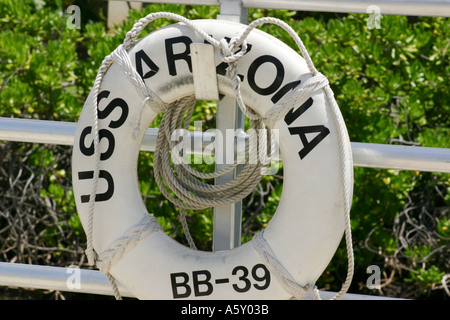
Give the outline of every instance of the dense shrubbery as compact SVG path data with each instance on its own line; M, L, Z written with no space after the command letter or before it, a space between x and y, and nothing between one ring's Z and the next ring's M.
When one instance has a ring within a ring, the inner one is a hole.
M449 65L450 21L445 18L418 18L398 16L382 16L380 29L367 29L367 15L305 13L282 11L250 10L250 20L263 16L277 16L290 24L302 38L317 68L328 77L347 124L351 141L450 148L450 102L448 90ZM191 19L216 17L219 8L160 5L150 4L140 12L132 11L124 26L111 31L105 28L102 11L97 2L81 2L82 29L67 29L64 9L70 4L60 1L6 1L0 2L0 116L65 121L76 121L103 58L118 46L135 21L151 11L168 11L178 13ZM440 282L443 275L450 271L450 179L448 174L359 168L355 168L354 200L351 214L356 263L356 271L351 291L414 298L447 298ZM72 264L85 265L85 236L76 213L71 187L70 174L71 147L0 142L0 260L5 261L66 266ZM259 188L244 201L243 242L268 223L280 199L282 176L269 176L262 180ZM185 241L180 224L172 207L160 194L152 178L152 154L142 153L139 159L140 188L149 211L155 213L164 229L181 243ZM317 285L321 288L338 291L346 273L346 254L343 244ZM199 213L190 213L188 219L199 248L210 250L212 234L212 210ZM366 289L366 267L377 264L382 270L382 289L378 291ZM214 106L198 103L196 116L213 126ZM274 26L263 29L295 47L284 31ZM172 21L159 20L144 31L143 35Z

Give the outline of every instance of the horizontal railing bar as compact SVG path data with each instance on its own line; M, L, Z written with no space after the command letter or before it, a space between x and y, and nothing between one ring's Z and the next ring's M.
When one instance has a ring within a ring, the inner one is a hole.
M405 170L435 172L450 173L450 148L423 147L396 145L365 143L351 142L353 156L354 166L385 169Z
M53 290L88 294L113 295L111 287L105 275L97 270L91 270L74 267L61 267L1 262L0 263L0 286L14 287L34 289ZM396 299L385 297L354 294L345 294L342 300L377 300ZM119 291L123 297L133 297L135 296L118 283ZM330 299L337 293L325 291L320 291L320 295L322 299Z
M367 13L371 14L372 10L367 12L369 7L376 6L380 9L380 14L397 15L426 16L435 16L450 17L450 0L341 0L252 0L243 0L244 6L248 8L283 9L289 10L327 12L352 13Z
M450 148L437 148L367 143L351 142L353 156L354 166L386 169L407 170L450 173ZM73 145L77 123L40 120L9 118L0 117L0 140L34 143L40 143L66 145ZM154 151L158 132L158 128L149 128L146 133L141 148L142 151ZM191 135L191 139L202 139L203 147L211 143L211 137L204 139L201 138L202 133L193 131ZM192 153L201 154L202 150L193 150ZM191 146L196 146L196 142L192 142ZM202 135L212 135L212 133L205 133Z
M65 145L73 145L74 137L76 129L77 123L73 122L67 122L43 120L38 120L0 117L0 140L34 143Z
M168 4L192 5L209 6L220 6L220 4L221 0L165 0L161 1L155 0L133 0L133 2L153 3ZM108 1L125 1L123 0L105 0Z
M337 0L242 0L244 8L280 9L303 11L331 12L348 13L372 13L372 11L366 12L370 6L377 6L380 10L379 14L398 15L425 16L435 16L450 17L450 0L343 0L345 1ZM179 4L192 5L219 6L222 1L218 0L167 0L163 1L141 0L133 0L145 3L156 3ZM111 1L121 1L119 0L108 0Z
M35 289L52 290L56 290L70 292L84 293L104 295L113 295L113 291L109 282L104 274L97 270L82 269L77 267L60 267L22 264L16 263L0 262L0 286L14 287ZM118 285L121 295L125 297L132 297L134 296L119 284Z

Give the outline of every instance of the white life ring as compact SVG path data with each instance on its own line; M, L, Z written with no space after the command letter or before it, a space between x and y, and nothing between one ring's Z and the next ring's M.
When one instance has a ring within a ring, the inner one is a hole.
M279 130L280 148L284 171L282 196L276 212L264 231L264 237L279 262L300 286L314 284L330 262L342 238L345 227L345 202L349 200L344 194L343 178L352 178L352 163L343 163L343 151L340 146L336 116L330 110L330 100L321 89L311 97L311 104L301 112L291 112L289 119L278 121L274 127ZM269 271L251 241L231 250L208 252L193 250L178 243L160 230L156 230L139 242L110 266L109 273L122 285L139 299L288 299L293 296L282 287L276 276ZM144 134L157 113L150 108L141 108L143 99L117 63L113 63L104 75L100 90L98 129L101 153L98 184L93 221L93 246L96 252L102 252L145 217L149 215L143 202L138 185L137 159ZM242 96L247 105L259 114L264 115L273 105L274 97L280 97L293 87L292 83L309 79L311 75L305 60L292 49L277 39L259 30L253 30L246 39L251 48L238 62L238 73L244 76L241 85ZM203 43L204 39L184 24L174 24L155 31L140 40L127 52L134 67L139 59L138 71L144 76L146 83L166 104L194 93L193 78L189 66L189 42ZM79 118L73 151L73 186L76 204L83 227L87 230L89 223L89 193L96 164L93 155L93 132L94 120L91 115L93 105L91 92ZM194 24L216 39L238 37L246 26L232 22L213 20L196 20ZM234 96L229 79L218 73L219 93ZM132 139L138 119L141 119L139 136ZM221 63L219 53L215 50L217 66ZM321 131L308 129L324 129L322 137L314 140Z

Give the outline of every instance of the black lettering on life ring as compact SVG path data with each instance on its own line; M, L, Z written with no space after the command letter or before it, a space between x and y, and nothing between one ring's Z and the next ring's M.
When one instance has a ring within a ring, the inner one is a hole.
M216 73L219 75L225 76L226 74L226 69L228 68L229 64L225 62L221 62L220 64L216 66ZM244 56L251 51L252 47L252 44L247 43L247 48L245 54L244 52ZM242 74L238 74L239 77L242 82L244 80L244 76ZM232 39L228 37L224 37L227 42L229 43L231 40ZM242 44L236 52L237 53L241 51L242 51ZM205 43L209 43L206 41L205 39Z
M292 82L291 82L283 86L277 93L272 96L271 100L273 103L277 103L281 98L291 90L298 86L301 82L301 80L297 80Z
M269 95L273 93L279 89L283 81L285 73L284 67L281 61L275 57L270 55L263 55L254 60L249 67L247 75L248 79L249 86L257 93L261 95ZM259 67L265 63L272 63L276 68L276 72L275 77L273 81L270 85L265 88L262 88L257 85L255 79L256 73Z
M270 284L270 273L266 266L263 264L256 264L252 269L252 278L259 282L264 282L264 284L260 284L256 283L252 285L259 290L264 290L268 288ZM263 270L263 275L258 275L258 270Z
M158 73L159 69L159 68L151 59L145 52L142 48L140 51L136 52L135 57L136 65L136 69L138 73L141 77L144 80L153 76ZM144 74L144 69L142 63L143 61L145 64L150 70L148 71Z
M96 202L106 201L108 200L113 196L114 192L114 182L113 178L109 172L104 170L100 170L99 173L99 178L105 179L107 183L108 186L106 191L105 192L100 194L96 194L95 199ZM94 171L80 171L82 172L78 172L78 176L79 180L86 180L93 179L94 177ZM89 202L90 198L90 195L82 195L81 198L81 203L85 203Z
M180 273L172 273L170 274L172 289L173 297L174 299L181 298L186 298L190 296L191 294L191 288L188 284L189 279L189 275L188 274L183 272L178 272ZM179 286L180 287L184 288L184 292L180 293L178 291ZM177 278L181 278L179 277L183 278L181 282L177 281Z
M298 118L307 110L311 107L313 103L313 99L311 97L306 101L299 107L294 111L293 110L294 108L289 111L286 115L284 119L286 124L289 125L291 124Z
M193 271L193 275L194 291L195 296L207 296L213 293L213 286L210 282L211 278L211 273L207 270L202 270L198 271ZM206 290L200 290L200 284L203 288L204 287L206 286ZM204 279L200 279L200 277L202 278Z
M108 141L108 149L100 155L100 161L104 161L110 158L114 151L115 145L115 139L113 134L109 130L105 129L99 129L99 138L100 142L105 137ZM92 142L89 147L86 147L85 142L86 136L92 132L92 126L87 126L89 127L84 128L80 135L79 146L81 153L86 156L91 156L95 153L94 147L94 143Z
M122 98L116 98L110 101L104 109L100 110L98 105L102 99L108 98L111 91L105 90L99 93L97 99L98 119L106 119L116 108L120 108L121 114L117 120L111 120L108 126L112 129L118 128L123 125L127 118L129 111L128 105ZM95 199L96 202L105 201L109 200L114 194L114 180L111 174L105 170L99 170L99 178L106 180L107 184L107 189L104 193L96 194ZM115 139L113 134L107 129L100 129L98 132L100 141L105 137L108 141L108 149L100 154L100 161L108 160L113 154L115 147ZM88 148L85 144L86 136L92 133L92 127L88 126L81 131L79 142L79 147L82 154L86 156L90 156L94 155L95 151L94 143L92 142ZM94 178L94 171L82 171L78 173L78 180L89 180ZM84 203L89 202L90 195L81 195L81 202Z
M103 110L98 109L98 115L99 119L106 119L118 106L122 112L119 119L111 121L108 126L113 129L118 128L123 125L127 118L129 110L128 105L122 98L116 98L111 101L108 104ZM104 90L98 94L97 104L99 104L102 99L109 97L110 91Z
M226 285L232 281L232 288L239 293L244 293L248 291L252 288L252 282L254 288L258 290L265 290L270 286L271 280L270 272L264 264L256 264L251 270L251 279L249 276L249 271L247 267L240 265L233 268L232 275L238 277L238 279L223 278L213 279L211 272L207 270L192 271L192 278L189 277L188 273L184 272L171 273L170 278L173 297L174 299L183 298L188 298L193 291L196 297L201 296L207 296L212 294L214 290L214 287L213 283L221 286ZM190 280L190 279L192 279L192 285Z
M303 144L303 148L299 152L300 159L304 159L312 149L318 145L330 132L328 128L323 125L316 125L312 126L309 126L289 128L291 135L298 134ZM310 133L315 133L319 133L309 142L305 134Z
M232 271L232 275L237 275L239 271L242 271L242 273L239 277L239 282L243 282L243 286L239 286L238 284L234 284L232 285L235 291L240 293L247 292L251 287L251 283L249 279L248 278L248 273L249 273L247 268L243 266L236 266Z
M169 38L165 40L166 57L168 66L169 74L172 76L176 76L177 74L175 62L177 60L184 60L187 64L190 72L192 73L192 64L190 54L190 45L192 41L189 37L185 36L178 36L180 37ZM173 45L177 43L181 43L185 45L185 51L176 54L175 55Z
M300 159L304 159L314 147L315 147L331 132L328 128L323 125L316 125L312 126L308 126L288 128L291 135L299 135L300 138L303 145L303 147L299 152ZM313 100L311 97L293 112L292 108L285 116L284 120L287 125L291 124L313 105ZM315 133L319 133L309 142L305 134L310 133Z

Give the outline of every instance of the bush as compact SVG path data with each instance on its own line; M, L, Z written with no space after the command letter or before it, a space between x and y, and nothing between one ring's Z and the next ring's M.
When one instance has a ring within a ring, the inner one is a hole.
M450 148L450 127L448 81L450 70L448 55L449 18L420 18L397 16L382 16L381 29L367 29L367 15L311 13L284 11L250 10L250 20L263 16L277 16L291 25L300 35L316 66L329 80L344 117L352 141ZM108 31L105 26L103 8L96 2L75 2L82 7L82 29L67 28L64 10L69 4L62 1L4 1L0 2L0 73L3 80L0 89L0 107L3 116L76 122L102 60L121 43L126 33L139 18L151 12L166 11L177 13L190 19L215 18L218 8L150 4L140 12L133 10L123 26ZM356 264L355 276L350 292L413 298L447 298L439 280L450 268L450 199L449 174L362 168L355 168L355 188L351 215ZM70 147L8 142L1 142L0 186L0 252L2 261L65 266L76 264L87 268L84 253L86 238L76 213L71 186ZM253 194L244 200L243 232L242 242L248 241L253 233L266 226L277 206L281 192L282 176L266 176ZM139 160L140 187L149 212L154 212L165 231L181 243L186 243L177 212L160 193L152 177L152 153L141 153ZM347 269L345 247L343 243L317 285L325 290L339 290ZM210 250L212 238L212 209L200 213L188 212L191 231L200 249ZM382 270L381 289L376 292L367 288L367 268L377 264ZM274 26L265 26L261 28L294 47L296 46L284 31ZM206 110L205 122L214 127L214 106L200 102L196 107ZM173 21L158 20L146 29L141 36ZM195 117L203 117L199 111Z

